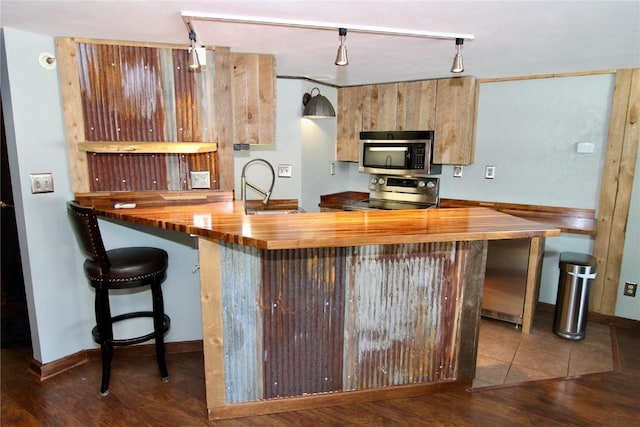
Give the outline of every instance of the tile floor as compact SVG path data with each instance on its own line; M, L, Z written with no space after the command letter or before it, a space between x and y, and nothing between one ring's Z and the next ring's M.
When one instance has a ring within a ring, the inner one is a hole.
M578 341L567 340L552 333L553 321L553 313L537 312L534 317L531 335L523 335L520 329L509 323L485 318L481 322L476 371L473 388L491 386L562 377L613 370L612 346L609 325L588 321L585 331L585 339Z

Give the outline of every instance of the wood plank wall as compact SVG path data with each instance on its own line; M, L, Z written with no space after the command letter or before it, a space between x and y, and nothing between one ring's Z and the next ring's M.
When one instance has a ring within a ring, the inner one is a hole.
M231 56L229 48L224 47L222 48L216 48L215 73L215 130L215 141L221 142L227 141L232 143L227 143L219 144L217 154L220 165L226 165L219 170L219 189L231 190L234 188L233 151L233 113L230 106L232 105L231 80Z
M67 143L67 151L69 160L71 184L74 193L90 192L88 173L87 156L85 152L81 152L78 148L79 143L86 141L82 107L80 95L80 81L77 63L77 52L75 40L70 38L56 38L57 61L60 79L62 101Z
M594 246L594 255L597 260L597 276L591 288L590 311L614 316L616 305L627 223L634 175L640 137L640 69L617 70L615 88L612 106L607 149L601 186L597 225L597 235Z

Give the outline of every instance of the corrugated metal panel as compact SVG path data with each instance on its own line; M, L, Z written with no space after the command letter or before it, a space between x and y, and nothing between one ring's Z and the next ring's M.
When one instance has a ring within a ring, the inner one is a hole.
M210 171L212 179L211 188L218 188L215 171L215 158L214 153L182 154L130 154L88 153L88 168L91 179L91 191L151 191L174 190L189 190L189 171Z
M162 78L159 65L158 49L141 47L93 44L79 43L78 48L78 61L84 118L85 134L88 141L165 141Z
M459 291L455 260L455 244L451 243L411 244L356 247L349 261L349 295L347 301L346 330L351 332L345 339L345 349L344 382L346 390L367 389L385 386L454 379L456 354L454 343L457 336L458 299Z
M161 154L121 154L99 153L87 153L89 176L91 180L90 185L91 191L158 191L167 189L166 159L169 155Z
M342 390L342 342L344 333L345 257L347 248L319 248L292 250L263 251L263 282L262 287L264 342L264 382L265 398L281 397Z
M175 79L174 70L175 67L173 59L173 49L161 48L158 51L162 82L163 100L165 115L165 127L164 131L165 137L165 141L178 141L178 137L176 119Z
M188 71L189 61L189 55L187 50L174 49L173 52L173 67L175 90L175 112L178 140L185 142L198 142L202 140L199 130L198 121L199 119L195 91L195 78L200 73L193 73Z
M181 190L186 187L185 176L181 173L180 166L181 166L180 155L167 155L166 159L167 177L167 183L168 187L167 190Z
M226 404L259 400L263 397L262 332L262 321L258 297L260 286L260 262L258 250L250 247L220 242L223 308L224 348Z
M209 95L205 98L204 92L211 86L209 77L188 72L188 54L186 49L164 49L79 43L78 48L78 61L86 137L88 141L169 141L192 142L203 141L201 134L212 135L212 126L207 122L214 120L213 116L199 125L198 103L196 98L200 98L200 108L206 113L212 104ZM215 157L212 153L196 154L124 154L88 154L88 166L91 191L140 191L189 190L189 171L210 171L212 178L212 188L218 188Z
M221 243L224 335L226 403L235 403L344 390L361 390L389 386L455 380L462 280L464 260L459 259L455 242L286 250L261 250L229 243Z

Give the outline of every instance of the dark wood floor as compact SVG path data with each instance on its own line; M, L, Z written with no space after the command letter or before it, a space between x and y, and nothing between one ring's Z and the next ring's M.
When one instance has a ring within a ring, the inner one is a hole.
M405 399L335 407L213 422L208 422L205 408L202 353L170 354L168 360L171 377L169 383L162 383L158 377L153 357L124 358L115 356L110 396L102 398L99 394L100 362L95 360L42 382L29 372L30 351L23 349L3 349L1 364L1 426L191 426L209 425L224 426L418 426L558 426L625 426L640 425L640 328L630 329L613 328L613 342L615 371L578 377L531 382L517 385L500 386Z

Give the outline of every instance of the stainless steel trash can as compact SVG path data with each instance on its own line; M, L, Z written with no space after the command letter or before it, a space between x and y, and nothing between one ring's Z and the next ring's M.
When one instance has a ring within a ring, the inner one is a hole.
M580 340L584 338L588 310L590 282L596 277L596 260L591 255L571 252L561 253L559 265L560 273L557 296L553 328L553 332L560 337L573 340Z

